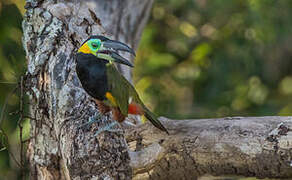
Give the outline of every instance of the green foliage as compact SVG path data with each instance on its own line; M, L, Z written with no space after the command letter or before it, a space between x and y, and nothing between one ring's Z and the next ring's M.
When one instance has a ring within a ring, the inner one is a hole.
M286 0L281 1L273 0L240 0L236 1L208 0L190 0L176 1L162 0L155 3L153 9L149 23L144 31L138 53L134 74L136 85L145 102L154 109L157 114L174 118L198 118L232 116L291 115L292 111L292 82L291 78L292 52L290 47L292 27L291 16L292 1Z
M20 177L20 169L19 167L13 158L19 161L19 129L17 128L18 114L10 115L8 114L12 112L16 112L19 108L19 95L15 93L11 95L11 93L16 86L20 76L25 72L25 54L22 45L22 31L21 27L22 19L22 15L17 6L21 6L24 2L17 1L14 3L11 1L0 1L0 112L2 113L5 103L7 97L10 96L7 102L5 113L0 115L1 118L0 123L1 128L0 133L0 179L16 179ZM24 138L28 138L28 133L24 134ZM25 131L28 132L27 124L26 126ZM11 156L12 153L14 157Z

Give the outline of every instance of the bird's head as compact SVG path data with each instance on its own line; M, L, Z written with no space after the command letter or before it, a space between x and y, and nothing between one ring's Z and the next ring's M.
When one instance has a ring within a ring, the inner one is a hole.
M109 39L103 36L92 36L86 40L81 46L78 51L78 53L91 54L97 57L98 58L106 60L110 62L110 63L114 62L124 64L128 66L133 67L133 64L129 61L121 56L117 53L118 50L128 52L135 56L135 54L134 50L129 47L125 44L118 41L112 40Z

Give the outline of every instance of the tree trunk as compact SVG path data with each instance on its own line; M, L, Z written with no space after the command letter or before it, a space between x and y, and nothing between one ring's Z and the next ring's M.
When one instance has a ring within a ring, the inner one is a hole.
M31 104L31 138L28 150L28 154L30 165L31 179L131 179L132 171L127 144L122 131L112 133L106 132L94 137L96 131L112 121L111 117L104 116L99 121L88 128L80 128L81 124L87 122L98 110L92 100L81 87L75 72L75 65L74 56L81 43L91 35L101 34L126 43L131 47L136 48L143 29L148 17L153 1L137 0L133 1L127 0L107 0L77 1L59 0L55 1L49 0L27 0L26 7L27 11L24 18L23 25L24 36L23 42L28 62L27 83ZM130 69L118 67L130 81L131 74ZM118 124L116 129L120 129Z

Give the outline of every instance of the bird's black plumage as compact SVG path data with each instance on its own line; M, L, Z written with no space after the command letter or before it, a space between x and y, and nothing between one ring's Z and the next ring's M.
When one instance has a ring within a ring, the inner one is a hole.
M81 52L79 52L78 54L77 52L76 63L76 71L82 85L82 86L89 95L99 100L104 100L106 99L105 95L108 90L108 84L106 70L106 63L108 63L106 60L100 59L91 54L85 54Z

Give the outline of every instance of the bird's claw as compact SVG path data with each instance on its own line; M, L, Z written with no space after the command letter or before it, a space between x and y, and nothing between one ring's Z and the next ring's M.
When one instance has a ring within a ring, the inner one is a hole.
M95 136L99 135L100 133L105 131L114 132L120 132L123 130L114 128L113 127L118 124L115 120L114 122L109 123L102 127L100 126L98 130L94 135ZM93 123L98 122L101 118L102 115L99 113L97 113L93 116L89 117L88 122L85 123L79 126L79 128L84 128L86 125L86 128L89 128Z
M96 136L100 134L100 133L105 131L114 132L120 132L123 130L119 129L113 129L113 126L117 125L118 123L115 121L109 124L104 127L100 127L100 129L96 132L94 136Z
M79 128L84 128L86 125L86 128L89 128L92 124L96 122L101 118L101 114L99 113L95 114L95 115L88 118L88 122L85 123L79 126Z

